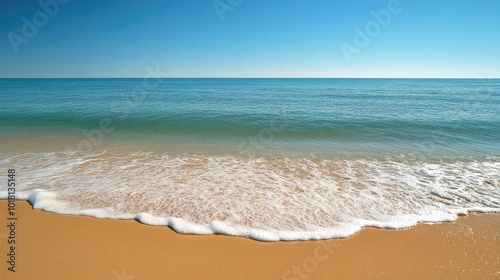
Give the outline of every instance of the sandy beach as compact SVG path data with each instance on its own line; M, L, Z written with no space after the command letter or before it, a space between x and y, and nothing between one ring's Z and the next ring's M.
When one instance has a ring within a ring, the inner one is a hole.
M500 28L500 1L435 1L390 0L382 1L102 1L36 0L32 1L0 1L4 39L0 53L0 163L4 171L0 191L0 280L139 280L188 279L202 280L421 279L500 279Z
M456 221L437 224L424 224L405 230L366 228L347 239L299 242L261 242L244 238L215 235L206 236L177 234L169 228L147 226L134 221L110 220L50 213L32 208L27 202L18 201L16 207L16 272L9 272L6 253L8 236L7 229L7 201L0 201L0 217L3 222L0 233L0 250L2 256L0 279L235 279L358 279L362 278L379 279L494 279L499 276L500 266L499 256L500 245L498 241L500 225L500 214L471 214Z

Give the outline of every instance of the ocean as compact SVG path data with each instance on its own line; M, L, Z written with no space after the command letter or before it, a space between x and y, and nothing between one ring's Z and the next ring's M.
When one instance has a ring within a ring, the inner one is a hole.
M179 233L236 235L264 241L321 239L347 237L367 226L386 228L406 228L422 222L429 223L455 220L459 215L471 212L500 212L500 79L170 79L138 78L134 79L0 79L0 165L3 170L16 169L16 198L28 200L34 207L53 212L116 219L133 219L149 225L169 226ZM0 186L0 198L7 198L7 183Z

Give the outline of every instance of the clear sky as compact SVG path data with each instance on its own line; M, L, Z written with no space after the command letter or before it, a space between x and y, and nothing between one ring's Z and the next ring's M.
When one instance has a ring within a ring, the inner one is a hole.
M500 77L500 0L400 0L398 5L396 0L209 0L58 0L40 0L49 5L44 9L36 0L2 0L0 4L0 77L143 77L147 75L146 67L159 68L169 77Z

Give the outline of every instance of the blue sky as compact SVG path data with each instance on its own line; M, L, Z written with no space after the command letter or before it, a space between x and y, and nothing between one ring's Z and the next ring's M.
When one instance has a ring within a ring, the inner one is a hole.
M172 77L500 77L500 1L494 0L399 0L332 0L328 1L286 0L173 0L167 1L115 0L42 0L41 3L51 3L52 16L36 1L17 0L13 1L0 1L0 77L143 77L147 75L146 67L156 68L158 64L163 76ZM37 32L28 28L32 23ZM371 11L380 15L378 20Z

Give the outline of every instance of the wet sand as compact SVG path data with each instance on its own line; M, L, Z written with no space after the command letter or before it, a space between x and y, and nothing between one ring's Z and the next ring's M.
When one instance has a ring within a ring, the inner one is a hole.
M27 202L18 201L16 207L16 272L7 271L8 240L7 201L0 201L0 279L114 279L119 280L148 279L361 279L494 279L500 277L500 214L471 214L456 221L437 224L422 224L409 229L397 230L366 228L349 238L319 241L281 242L261 242L245 238L216 235L203 236L177 234L169 228L148 226L134 221L110 220L50 213L32 208Z

